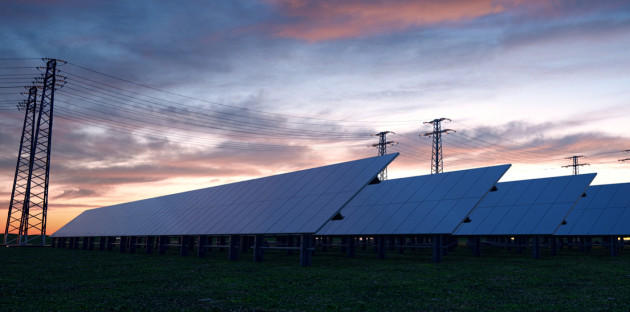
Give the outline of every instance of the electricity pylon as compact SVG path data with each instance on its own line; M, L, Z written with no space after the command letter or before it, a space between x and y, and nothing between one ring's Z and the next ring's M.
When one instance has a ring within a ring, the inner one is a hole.
M386 135L392 133L390 134L395 134L394 132L390 131L384 131L374 134L371 135L374 136L378 136L379 138L379 143L372 144L371 147L376 147L378 150L378 156L382 156L387 154L386 149L388 145L393 145L398 143L394 141L387 141L386 139ZM385 167L379 174L379 181L383 181L387 179L387 167Z
M36 108L37 88L34 86L29 89L28 98L17 106L20 111L25 111L25 115L16 168L12 192L6 225L4 239L4 245L15 244L19 245L27 243L19 234L23 231L22 224L24 210L28 209L31 178L31 173L32 153L34 140ZM18 236L9 237L9 233L16 233L17 231Z
M445 120L452 121L451 119L447 118L441 118L439 119L435 119L431 121L424 122L424 124L432 124L433 128L433 132L428 132L423 135L421 134L420 136L433 136L432 153L431 170L431 174L438 174L443 172L443 165L442 144L442 140L441 136L443 132L447 134L456 132L455 130L449 129L441 129L441 122Z
M578 175L579 173L579 168L580 166L591 165L587 163L584 163L580 164L579 162L579 158L586 158L586 156L580 155L576 155L565 158L565 159L569 159L572 160L572 164L570 165L566 165L561 167L564 168L573 167L573 175Z
M15 245L24 246L30 243L45 245L46 224L48 201L48 194L50 163L53 117L54 95L56 88L61 86L57 81L57 59L43 59L48 62L42 79L36 79L37 83L41 83L41 99L39 105L35 105L37 94L29 92L29 100L25 107L26 113L15 176L13 190L5 232L4 245ZM14 237L9 237L9 234L18 234ZM34 123L37 114L36 124ZM28 236L31 230L31 237Z

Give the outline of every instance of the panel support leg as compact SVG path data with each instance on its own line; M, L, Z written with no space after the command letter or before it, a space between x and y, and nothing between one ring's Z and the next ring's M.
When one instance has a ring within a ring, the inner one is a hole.
M200 258L206 257L206 253L207 247L206 248L208 236L204 235L200 235L198 238L198 242L197 257Z
M350 258L355 258L356 256L356 252L355 237L347 237L347 257Z
M88 240L88 250L93 250L94 246L94 243L95 237L89 237Z
M377 241L377 248L378 258L381 259L385 259L386 255L386 237L384 236L378 236L376 237Z
M120 237L119 252L122 253L126 252L127 246L127 237L123 236Z
M103 236L99 237L99 251L104 251L106 246L105 241L106 243L106 237L101 237Z
M310 266L312 263L312 252L311 247L312 235L310 234L301 234L300 236L301 240L300 249L300 265L303 266Z
M133 236L132 236L130 237L129 238L129 252L130 254L134 254L136 250L137 242L137 237Z
M540 240L539 236L533 236L532 239L532 250L533 258L535 259L539 259L540 257Z
M610 255L611 257L615 257L618 256L618 245L619 247L618 241L618 237L616 236L610 236L610 240L609 244L610 250Z
M237 261L239 257L239 240L240 236L238 235L230 235L229 237L229 241L228 260L231 261Z
M106 250L109 251L113 250L114 243L115 239L115 237L108 236L106 240Z
M264 247L264 239L265 241L264 235L258 234L259 235L255 235L254 242L253 262L262 262L263 260L263 254L264 250L261 248Z
M189 252L190 236L181 236L180 239L181 240L180 245L180 256L184 257L188 256Z
M161 236L157 239L159 239L158 244L158 254L160 255L164 255L168 246L167 245L169 242L169 237L167 236Z
M438 263L436 262L441 262L442 258L442 251L443 247L442 240L442 235L433 235L432 240L433 261L433 262Z

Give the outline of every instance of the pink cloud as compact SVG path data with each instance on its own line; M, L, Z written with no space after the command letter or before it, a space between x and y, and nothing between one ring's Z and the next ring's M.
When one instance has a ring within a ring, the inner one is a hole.
M276 36L300 39L311 41L318 41L356 37L402 30L416 26L432 25L438 23L464 21L502 12L510 7L518 5L523 1L462 0L438 1L423 0L419 1L402 0L396 1L361 1L357 0L343 1L280 0L268 0L296 21L277 28Z

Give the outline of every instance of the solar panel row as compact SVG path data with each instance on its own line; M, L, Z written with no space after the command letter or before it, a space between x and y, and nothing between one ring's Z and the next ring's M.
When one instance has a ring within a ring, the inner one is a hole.
M313 234L330 236L399 235L424 235L447 234L470 236L516 235L630 235L630 183L614 185L589 187L596 174L591 174L497 183L511 165L504 165L384 181L378 184L368 185L398 154L386 155L214 187L105 207L86 211L56 232L52 237L195 235ZM330 220L338 212L341 217Z

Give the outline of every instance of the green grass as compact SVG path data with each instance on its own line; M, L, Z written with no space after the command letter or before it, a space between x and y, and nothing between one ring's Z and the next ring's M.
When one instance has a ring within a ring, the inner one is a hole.
M630 251L628 247L616 258L609 257L606 250L597 248L585 253L574 250L562 250L558 256L550 256L544 249L541 259L533 260L529 252L518 254L501 249L485 248L482 257L476 258L463 246L446 255L442 263L433 264L429 250L411 251L401 255L390 252L385 260L378 260L372 252L359 250L356 259L348 259L339 251L317 252L310 267L299 267L298 254L288 256L282 251L267 251L264 263L251 262L251 253L241 254L241 261L227 262L227 252L211 251L205 259L175 256L175 249L165 256L138 254L121 254L115 251L104 252L47 248L1 248L0 253L0 311L190 311L203 310L238 311L242 310L301 311L424 311L476 310L565 311L630 311Z

